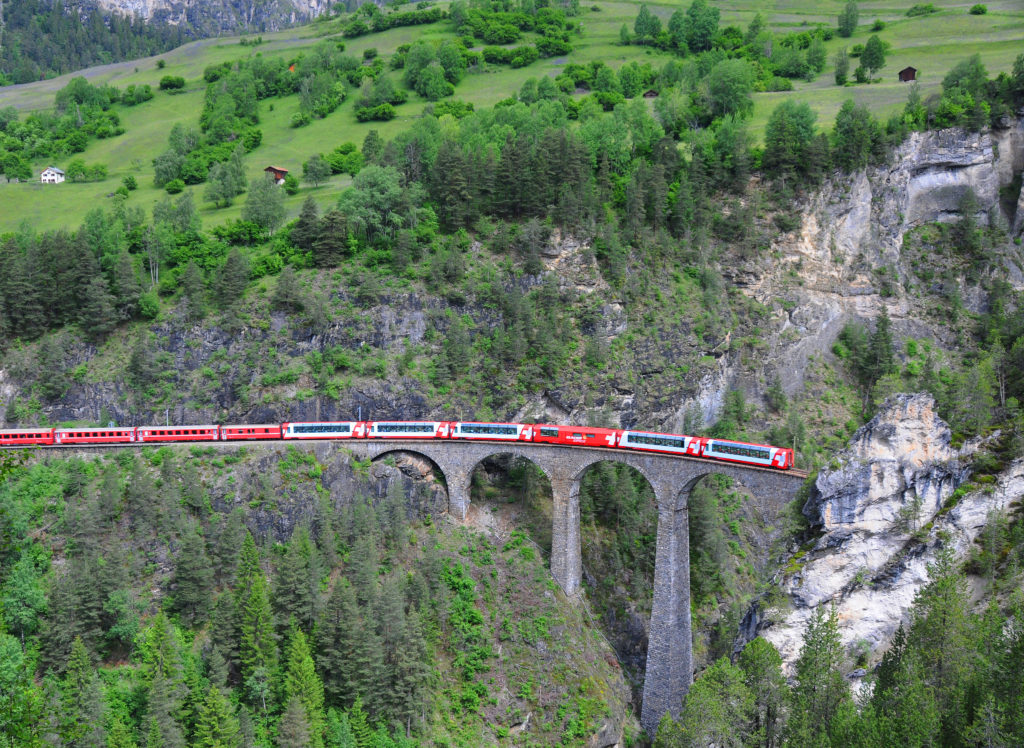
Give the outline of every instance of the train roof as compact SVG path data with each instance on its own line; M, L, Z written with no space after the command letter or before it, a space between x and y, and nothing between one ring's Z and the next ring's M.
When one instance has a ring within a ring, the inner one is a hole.
M222 425L222 428L228 429L229 428L280 428L281 424L279 423L268 423L266 424L228 424Z
M37 427L39 428L16 429L0 429L0 434L9 435L44 433L53 431L53 427Z
M74 432L97 432L122 431L131 430L135 428L130 426L109 426L107 427L74 427L58 428L54 430L59 433Z

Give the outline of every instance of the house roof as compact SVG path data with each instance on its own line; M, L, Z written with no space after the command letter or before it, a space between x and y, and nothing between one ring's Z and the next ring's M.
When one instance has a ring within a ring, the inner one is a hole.
M263 171L271 171L284 173L288 173L289 170L281 167L273 166L267 166Z
M66 173L57 167L49 166L47 168L43 170L43 173L50 171L56 172L57 173L63 175Z
M917 69L911 66L907 66L907 67L898 72L902 73L904 72L911 71L915 72L918 70Z

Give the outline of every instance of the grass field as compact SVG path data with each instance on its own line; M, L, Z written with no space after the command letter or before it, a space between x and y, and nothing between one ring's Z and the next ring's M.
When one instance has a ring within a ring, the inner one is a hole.
M12 105L24 111L52 107L53 95L75 75L85 75L91 82L118 85L148 83L154 86L163 75L181 75L189 82L185 92L174 96L159 91L151 102L119 111L127 132L118 138L91 142L83 156L87 163L106 163L110 176L103 182L87 184L0 184L0 232L15 230L24 222L38 230L77 226L88 209L110 204L110 196L126 175L134 174L140 184L129 201L148 210L166 194L152 186L152 159L166 148L167 133L176 121L196 125L204 91L201 71L210 64L260 55L294 57L325 37L341 38L336 20L264 35L263 45L240 46L238 37L201 40L153 58L96 67L56 79L0 89L0 107ZM955 63L978 52L991 74L1010 69L1013 59L1024 50L1024 5L1017 0L989 2L987 15L973 16L966 11L974 3L937 0L937 14L906 18L908 3L896 5L888 0L860 1L860 26L853 38L828 42L829 68L813 83L798 82L794 92L756 94L752 126L758 138L774 106L786 96L806 101L818 112L820 125L830 127L836 112L847 97L866 104L881 117L902 107L909 89L895 79L897 71L910 64L917 68L923 94L939 92L942 78ZM539 61L526 68L467 76L457 87L455 97L485 108L517 91L527 78L556 74L565 63L602 60L615 68L632 59L661 65L670 55L641 47L617 45L621 25L632 27L640 2L587 2L579 19L583 32L569 57ZM301 163L313 153L326 152L345 140L360 144L370 129L377 129L386 139L407 128L427 104L413 94L392 122L360 124L354 120L352 95L333 115L296 130L288 124L298 105L297 96L260 102L262 145L246 159L251 176L272 163L301 173ZM785 32L820 23L832 26L844 2L727 0L715 4L722 10L721 25L746 26L758 11L774 31ZM876 17L888 25L879 35L892 46L879 83L841 88L834 85L830 58L837 48L865 42ZM370 46L389 56L399 45L419 38L440 39L453 36L445 23L426 26L400 28L346 42L347 51L358 56ZM286 200L290 215L296 215L305 196L312 193L323 206L333 202L351 179L340 175L314 190L306 188ZM242 202L218 211L202 202L202 185L192 188L206 228L240 216ZM650 2L648 6L666 22L680 2ZM48 164L32 164L37 173ZM157 69L157 60L164 60L165 69Z

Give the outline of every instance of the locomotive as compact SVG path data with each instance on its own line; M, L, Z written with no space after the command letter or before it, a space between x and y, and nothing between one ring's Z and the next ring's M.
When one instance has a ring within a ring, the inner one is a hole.
M641 431L565 425L476 422L376 421L335 421L331 422L287 422L280 424L256 424L87 428L44 428L0 430L0 447L95 445L211 441L352 439L429 440L471 440L505 442L528 442L670 454L787 470L793 466L793 449L714 438Z

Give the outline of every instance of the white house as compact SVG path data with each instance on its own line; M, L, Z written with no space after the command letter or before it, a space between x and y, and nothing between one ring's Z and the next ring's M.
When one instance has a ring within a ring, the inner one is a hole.
M41 172L41 182L45 184L58 184L65 181L65 172L53 166L49 166Z

